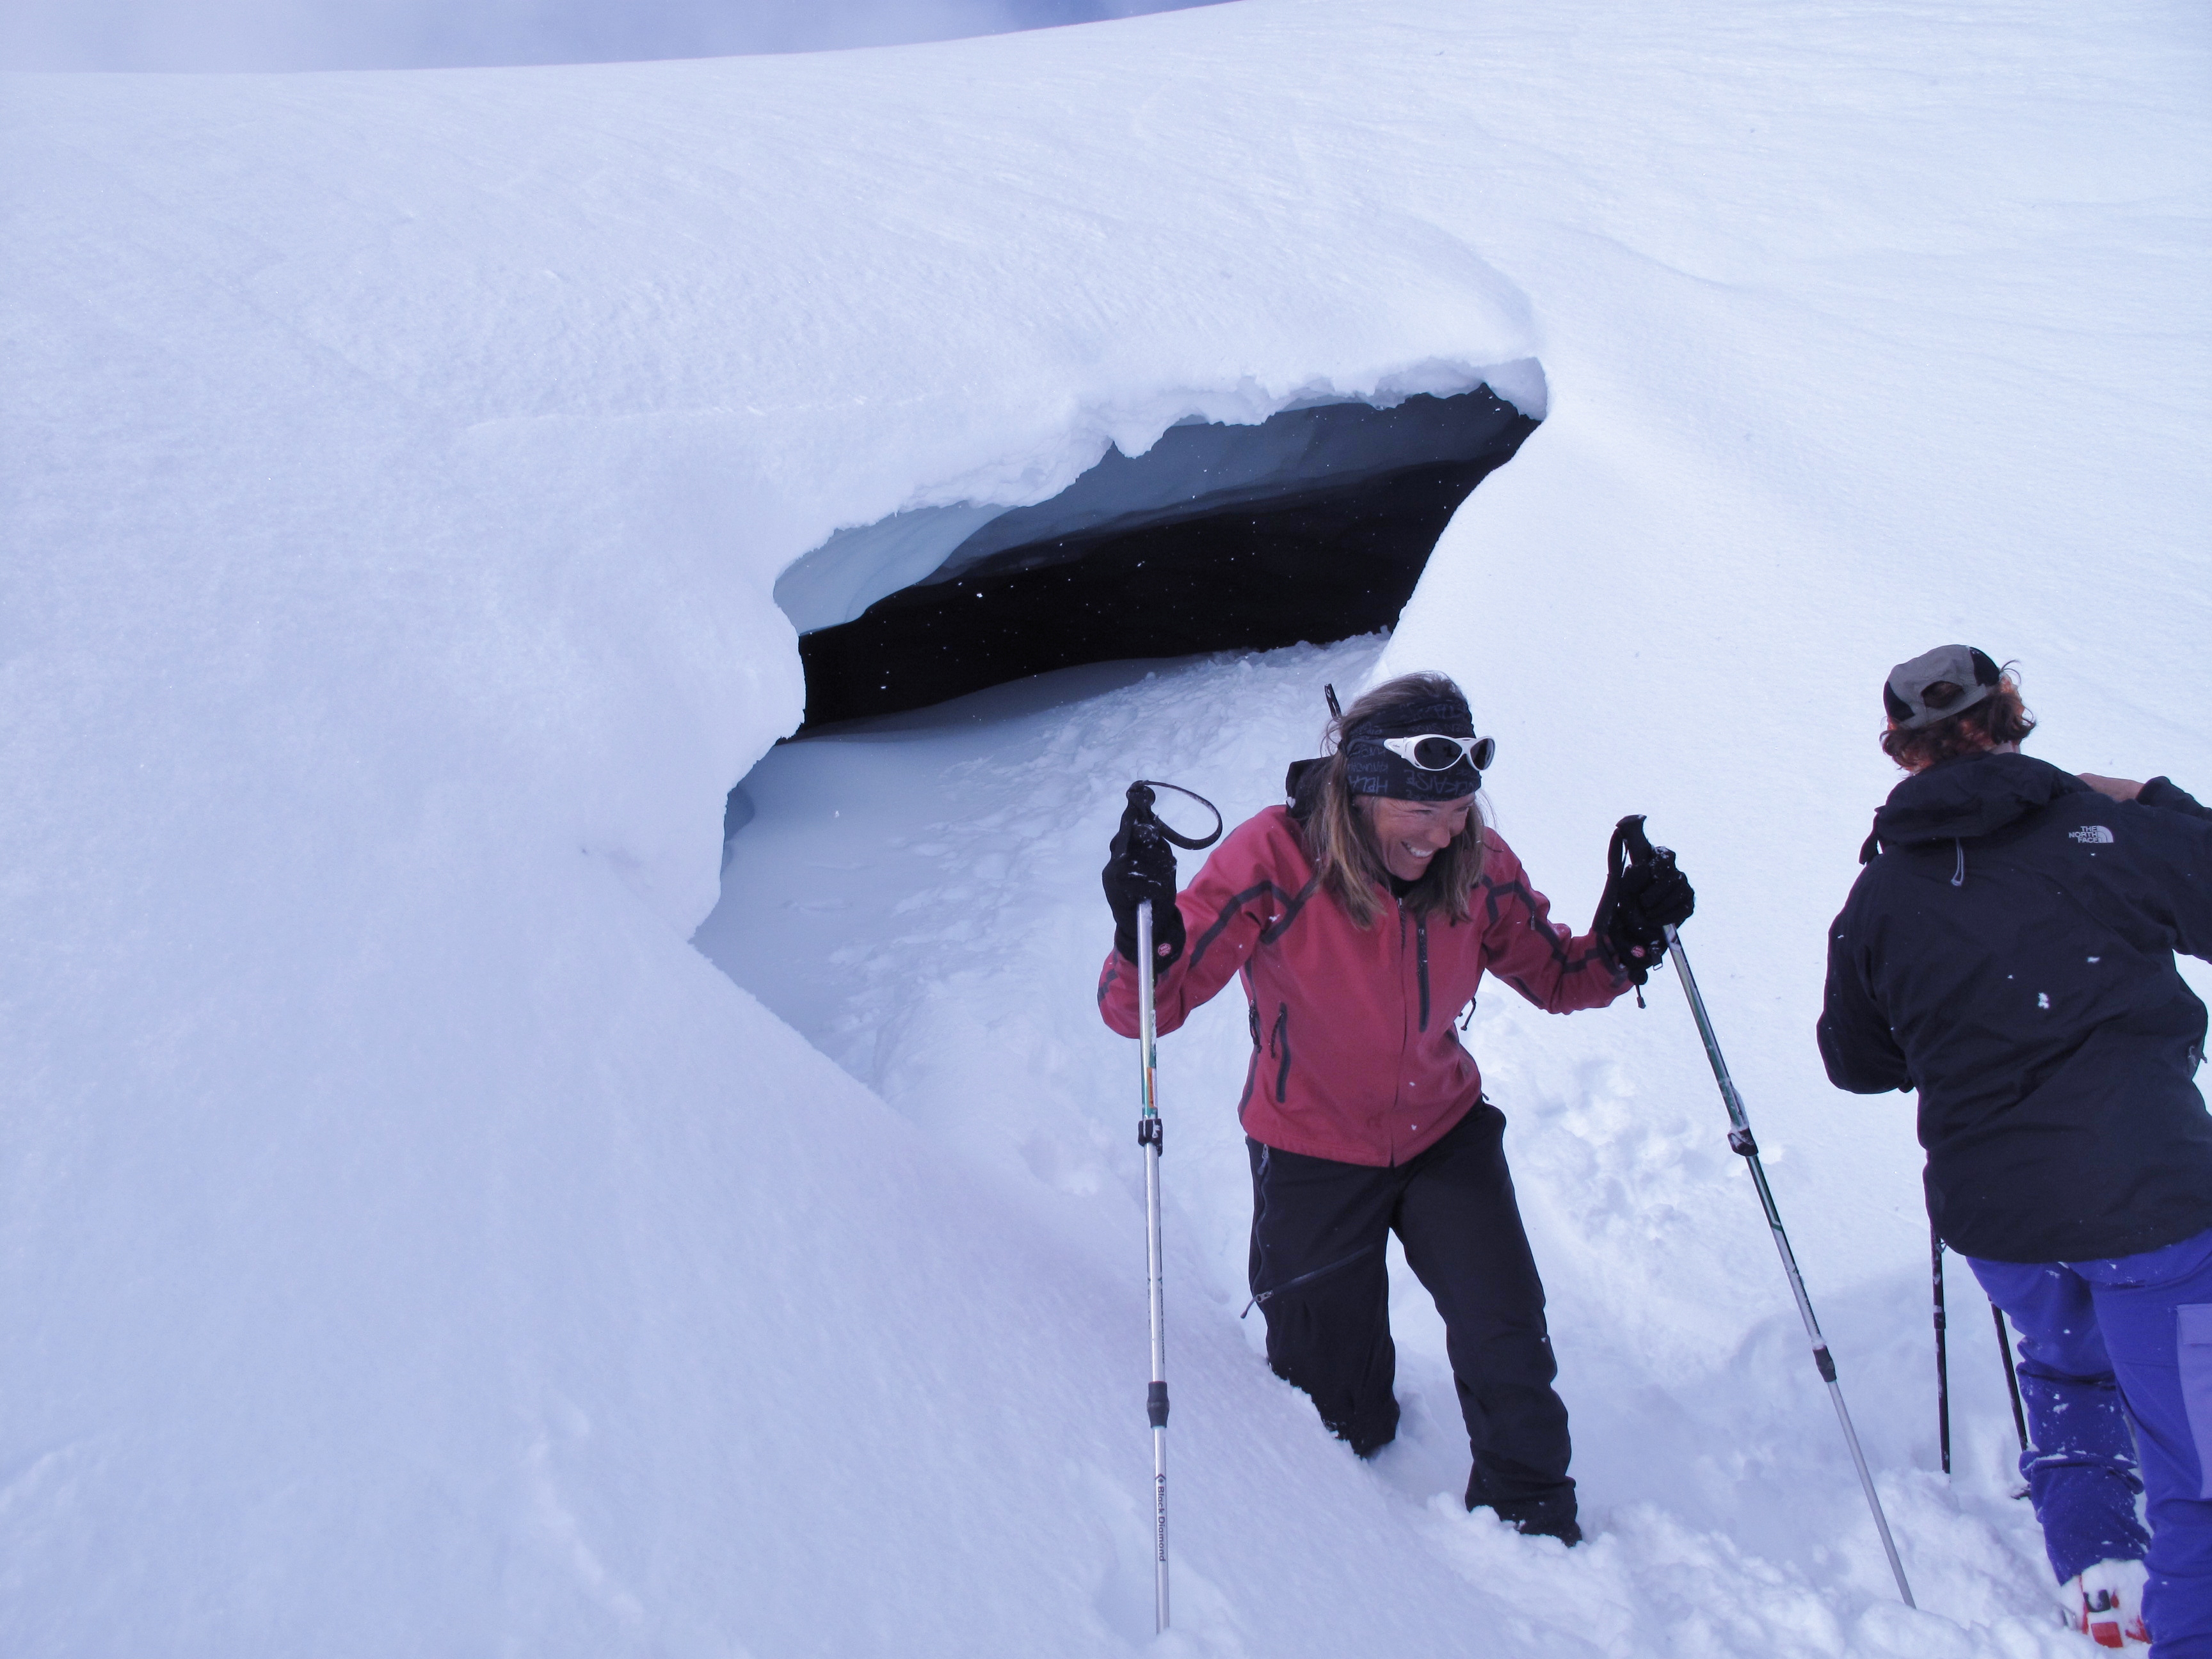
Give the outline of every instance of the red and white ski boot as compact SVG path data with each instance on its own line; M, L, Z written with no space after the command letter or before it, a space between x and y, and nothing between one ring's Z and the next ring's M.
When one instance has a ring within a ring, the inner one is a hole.
M2067 1620L2073 1628L2086 1634L2099 1646L2114 1650L2148 1646L2150 1638L2141 1611L2147 1571L2142 1559L2114 1559L2097 1563L2062 1586L2060 1593Z

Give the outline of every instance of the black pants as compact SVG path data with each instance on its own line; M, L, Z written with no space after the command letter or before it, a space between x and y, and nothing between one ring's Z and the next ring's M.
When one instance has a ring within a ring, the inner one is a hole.
M1366 1457L1394 1438L1401 1413L1393 1391L1395 1354L1388 1322L1387 1236L1395 1230L1413 1273L1433 1297L1446 1326L1448 1352L1474 1456L1468 1506L1486 1504L1530 1530L1553 1530L1576 1513L1566 1409L1552 1386L1557 1370L1544 1318L1544 1294L1520 1218L1502 1146L1504 1116L1486 1101L1434 1146L1396 1168L1374 1168L1286 1152L1247 1139L1255 1191L1249 1281L1267 1318L1267 1353L1273 1371L1311 1395L1326 1425Z

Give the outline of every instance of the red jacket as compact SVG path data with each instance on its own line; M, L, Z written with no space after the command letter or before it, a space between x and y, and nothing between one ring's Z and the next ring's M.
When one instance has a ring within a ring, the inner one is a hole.
M1261 812L1229 835L1178 898L1188 945L1155 986L1158 1030L1170 1033L1242 970L1255 1050L1238 1114L1248 1135L1279 1150L1368 1166L1397 1165L1436 1142L1480 1100L1480 1073L1459 1039L1454 1019L1490 971L1538 1006L1556 1013L1607 1005L1629 984L1596 941L1548 922L1548 901L1528 885L1516 855L1492 831L1468 923L1413 917L1382 891L1386 912L1363 932L1319 883L1296 822L1279 805ZM1126 1036L1138 1033L1137 972L1117 952L1108 957L1098 985L1099 1006L1108 1025Z

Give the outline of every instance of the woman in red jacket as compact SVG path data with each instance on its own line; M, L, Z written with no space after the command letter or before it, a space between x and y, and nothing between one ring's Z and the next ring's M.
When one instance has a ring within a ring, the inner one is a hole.
M1589 935L1554 925L1510 848L1484 823L1477 793L1493 745L1476 736L1466 699L1447 677L1419 673L1383 684L1329 725L1329 756L1307 769L1292 805L1265 810L1230 834L1178 896L1171 849L1129 814L1103 877L1118 931L1098 987L1103 1017L1123 1036L1137 1033L1136 905L1154 901L1158 1029L1164 1034L1241 974L1255 1050L1239 1109L1253 1171L1250 1288L1266 1318L1270 1366L1312 1397L1326 1425L1366 1457L1392 1440L1398 1421L1384 1249L1392 1230L1439 1310L1474 1456L1467 1506L1487 1505L1524 1533L1579 1540L1565 1409L1557 1395L1541 1285L1520 1219L1501 1144L1504 1116L1482 1098L1480 1073L1454 1023L1487 971L1549 1012L1605 1006L1645 976L1664 952L1663 927L1687 918L1693 900L1686 880L1641 871L1611 881Z

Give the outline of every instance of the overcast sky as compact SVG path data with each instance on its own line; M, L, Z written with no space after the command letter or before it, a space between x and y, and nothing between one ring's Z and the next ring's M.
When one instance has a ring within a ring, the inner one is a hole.
M597 61L816 50L995 33L1167 10L1217 0L0 0L0 67L58 70L261 70L447 66Z

